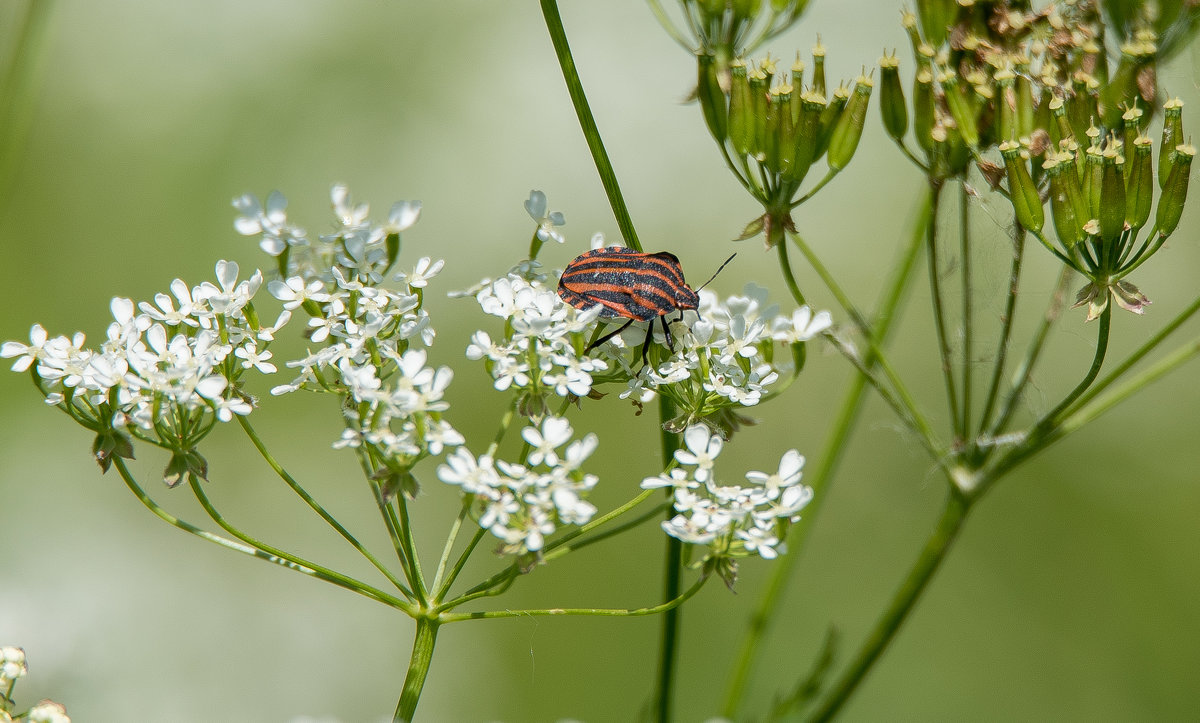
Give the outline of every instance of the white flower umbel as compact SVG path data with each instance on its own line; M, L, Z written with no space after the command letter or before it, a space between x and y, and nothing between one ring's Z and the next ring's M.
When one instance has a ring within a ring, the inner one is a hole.
M745 474L747 485L723 485L718 483L713 472L713 462L722 450L722 440L704 425L693 425L684 434L685 448L677 451L675 456L679 466L642 482L642 488L669 488L673 490L673 503L677 514L662 525L667 534L689 544L702 545L709 547L708 559L745 557L753 554L772 560L784 551L782 542L790 525L800 519L799 512L812 500L812 489L800 483L804 459L796 450L788 450L781 459L778 470L773 473L750 471Z
M213 419L224 421L252 412L250 400L241 390L240 378L248 369L267 374L274 371L258 319L252 301L263 281L259 271L241 280L237 263L222 261L216 265L217 283L205 282L191 289L178 278L170 284L172 295L156 294L154 305L116 298L110 304L114 319L99 349L86 348L83 334L50 338L39 324L31 329L29 345L9 341L0 348L0 357L15 357L14 371L33 370L35 381L47 399L96 432L125 431L144 441L175 451L190 448L209 431Z
M523 464L508 463L485 455L477 457L461 446L446 457L446 463L437 468L438 477L445 483L461 487L465 494L474 496L473 509L478 523L502 541L500 551L505 554L540 553L549 537L561 526L586 524L596 512L596 508L584 499L597 482L596 476L583 473L580 467L596 449L599 440L593 433L572 441L573 430L567 420L548 415L539 427L528 427L522 430L522 436L532 447Z

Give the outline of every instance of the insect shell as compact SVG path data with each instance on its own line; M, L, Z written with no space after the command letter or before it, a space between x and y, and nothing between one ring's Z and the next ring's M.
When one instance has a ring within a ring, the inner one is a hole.
M665 317L673 311L679 310L681 320L683 310L698 309L699 295L685 281L679 259L669 252L645 253L622 247L614 246L589 251L577 257L567 265L560 279L557 293L566 302L580 311L601 305L600 317L609 319L624 318L629 319L623 325L590 344L585 353L614 337L635 321L660 320L669 348L673 350L673 340ZM646 365L653 323L642 347L642 362Z

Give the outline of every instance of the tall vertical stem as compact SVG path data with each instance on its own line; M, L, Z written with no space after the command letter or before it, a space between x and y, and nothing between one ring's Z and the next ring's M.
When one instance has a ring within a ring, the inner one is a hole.
M410 658L410 663L405 679L400 699L393 717L394 723L406 723L412 720L429 670L436 640L439 622L425 617L417 617L416 622L416 633Z
M673 692L678 654L678 641L681 622L681 607L674 607L663 613L659 655L659 666L654 698L654 720L665 723L673 719ZM682 554L682 541L668 535L664 565L664 601L669 601L679 597L681 586ZM679 444L678 436L663 429L660 433L661 439L661 452L664 468L670 463ZM664 396L659 395L660 423L664 424L675 416L675 408L673 402ZM676 514L673 504L668 504L666 515L669 520Z
M947 398L951 416L952 427L957 435L962 428L959 410L959 405L951 359L951 354L947 332L940 280L937 253L937 222L941 191L943 186L940 181L932 184L932 219L928 227L927 240L928 271L934 319L943 376L945 381Z

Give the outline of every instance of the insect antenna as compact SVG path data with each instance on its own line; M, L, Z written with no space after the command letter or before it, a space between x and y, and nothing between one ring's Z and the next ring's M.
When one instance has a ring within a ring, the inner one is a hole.
M730 263L736 255L736 252L726 259L712 276L712 277L699 287L695 289L697 293L713 281L718 274Z

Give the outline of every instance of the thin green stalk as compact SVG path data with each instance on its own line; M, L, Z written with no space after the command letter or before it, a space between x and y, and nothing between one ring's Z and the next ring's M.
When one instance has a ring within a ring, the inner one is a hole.
M385 566L371 553L343 526L316 501L282 466L269 452L263 442L244 416L235 415L241 427L259 453L276 474L327 523L331 526L407 597L413 600L411 591Z
M969 201L967 185L963 182L959 184L960 190L960 274L962 286L961 313L962 343L961 376L962 386L962 411L960 417L961 428L958 433L960 439L968 439L971 426L971 419L973 326L973 315L972 302L973 296L971 262Z
M435 586L436 590L435 595L436 600L443 600L472 553L484 536L486 532L485 528L479 527L474 533L471 540L461 554L448 575L440 587Z
M1081 395L1070 408L1063 410L1067 415L1079 409L1097 395L1112 384L1162 342L1200 309L1200 295L1194 301L1140 347L1124 361L1098 382Z
M654 696L655 720L659 723L666 723L673 719L673 693L678 654L681 612L674 604L667 608L662 622L658 673ZM664 600L671 601L680 597L683 549L682 541L668 535L664 565ZM678 435L667 432L664 427L660 427L661 454L664 469L670 465L679 446ZM659 421L662 426L676 415L675 405L666 395L659 395ZM667 505L666 519L671 519L676 512L672 504Z
M860 369L876 387L882 398L923 437L927 448L936 459L940 458L936 436L930 423L921 412L914 398L892 366L887 356L876 342L872 328L817 256L798 234L788 233L790 237L825 284L859 329L867 343L869 356L879 366L895 393L894 397L878 382L868 368L864 366ZM861 364L855 355L834 339L835 346L857 367Z
M1014 227L1012 264L1010 272L1007 298L997 350L997 358L994 364L992 376L980 419L979 431L982 436L987 428L999 394L999 389L1005 367L1015 315L1015 311L1022 268L1026 233L1019 224Z
M1113 304L1110 302L1101 315L1097 338L1096 349L1091 367L1081 382L1052 410L1043 417L1036 426L1038 430L1049 428L1055 424L1060 413L1070 407L1088 388L1097 377L1104 361L1108 345Z
M439 619L443 622L448 623L470 620L542 616L587 616L610 617L635 617L667 613L678 608L681 604L696 594L705 584L709 578L701 577L689 588L677 597L654 606L631 609L579 608L556 608L521 610L502 610L447 614L441 615Z
M606 152L594 118L592 114L572 56L556 0L540 0L541 7L548 31L578 119L626 246L641 252L642 247L638 238L620 189L614 170Z
M937 221L942 187L941 183L933 185L932 206L932 220L928 227L927 244L928 271L935 326L943 376L945 381L947 399L951 417L951 429L961 430L962 426L959 413L959 405L943 306L937 255Z
M829 435L818 457L815 469L805 479L814 491L814 497L801 520L793 527L788 540L790 552L776 560L766 589L757 608L753 614L728 678L729 682L722 708L722 716L732 719L739 718L738 713L755 660L764 648L763 642L774 614L779 608L786 585L804 547L810 530L828 494L828 490L862 406L868 378L857 373L847 387ZM882 346L888 338L923 244L927 225L932 222L932 189L928 189L922 198L909 240L884 287L885 292L877 306L874 322L877 344ZM870 369L876 361L869 355L865 363Z
M790 204L790 208L794 209L810 199L834 178L838 174L838 170L830 169L822 179L804 195Z
M54 8L53 0L28 0L20 27L15 36L12 54L8 59L7 71L0 81L0 147L0 217L4 217L4 212L11 198L21 154L33 114L37 84L38 67L44 57L45 40L50 24L49 19Z
M428 606L428 594L429 588L425 581L416 547L416 542L412 530L407 508L407 498L402 494L398 494L395 500L400 516L400 530L402 542L406 555L410 561L413 576L410 581L419 603L423 606Z
M951 486L942 516L916 562L885 612L876 624L856 656L809 719L813 723L831 720L849 698L894 637L946 556L968 512L968 502Z
M361 446L357 454L364 478L368 480L376 505L382 516L398 560L410 584L415 577L409 560L406 555L400 532L400 525L394 510L385 497L381 485L374 480L374 470L368 453Z
M1066 288L1072 269L1065 266L1061 272L1050 302L1016 375L1016 381L1007 395L1003 409L989 430L988 436L995 437L1003 433L1013 414L1036 365L1051 327L1061 314L1064 305Z
M397 599L369 585L260 541L235 527L222 516L207 496L197 478L193 476L189 478L189 485L195 496L209 517L224 530L243 542L276 558L289 562L288 568L303 572L310 571L313 576L344 588L383 602ZM412 610L411 605L405 603L403 609L407 612Z
M393 719L394 723L407 723L412 720L429 670L440 622L426 617L418 617L412 652L401 695Z
M470 508L470 497L464 497L459 513L453 522L437 566L431 587L435 592L441 588L443 576L459 532Z
M793 298L799 306L803 306L807 303L804 296L800 290L791 267L788 257L787 245L786 241L777 244L780 265L786 283Z
M544 556L544 560L549 561L612 537L639 526L649 520L662 515L668 504L663 502L635 518L622 524L571 544L562 546Z

